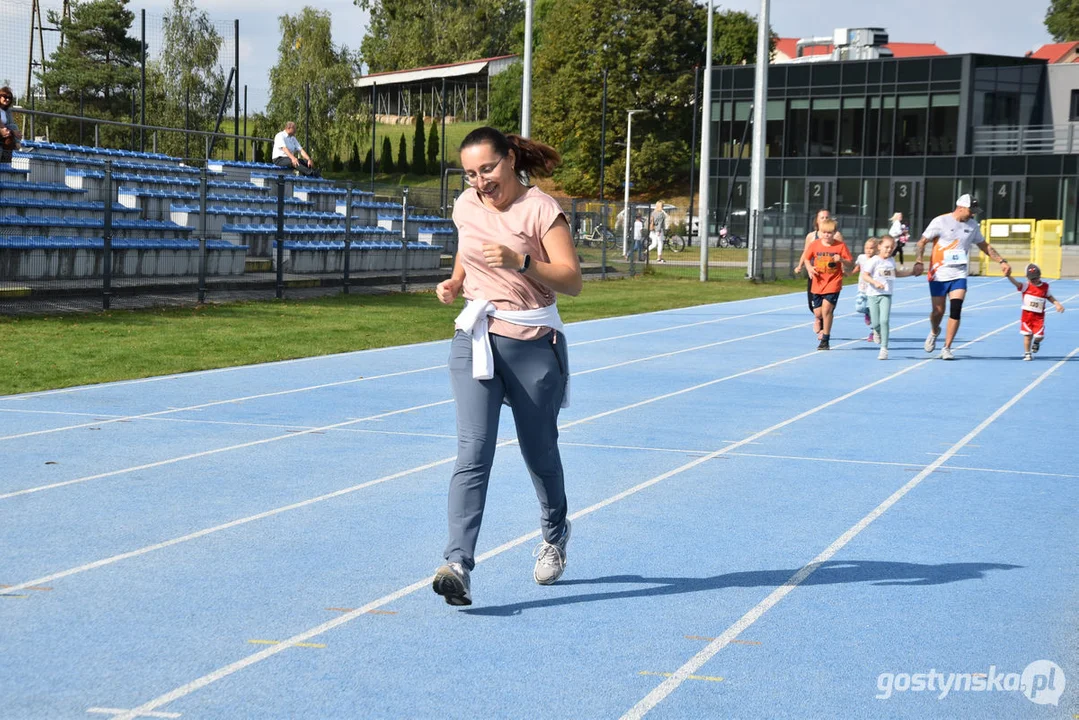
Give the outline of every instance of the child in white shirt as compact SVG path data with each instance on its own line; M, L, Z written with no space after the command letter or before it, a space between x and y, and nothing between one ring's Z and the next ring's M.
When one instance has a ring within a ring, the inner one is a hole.
M888 235L880 239L878 253L861 266L860 282L866 282L866 293L874 338L882 345L877 358L883 360L888 359L889 325L892 296L895 278L921 274L912 269L898 269L892 256L896 247L896 241Z
M871 319L868 307L867 296L867 283L860 276L861 271L866 265L869 259L877 255L878 249L878 242L876 238L868 238L864 244L863 253L859 255L855 261L853 271L859 273L858 291L855 300L855 312L863 312L866 326L871 325ZM866 341L875 341L872 331Z

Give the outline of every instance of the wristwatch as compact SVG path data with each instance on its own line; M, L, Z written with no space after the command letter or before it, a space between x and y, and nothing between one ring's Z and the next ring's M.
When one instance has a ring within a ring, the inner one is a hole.
M526 272L530 266L531 262L531 257L529 254L525 254L521 267L518 269L518 273L522 274Z

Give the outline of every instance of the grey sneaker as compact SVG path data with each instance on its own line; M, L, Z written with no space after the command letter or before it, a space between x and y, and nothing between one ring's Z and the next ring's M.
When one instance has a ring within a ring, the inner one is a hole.
M878 331L873 331L873 342L879 345L882 342L880 334Z
M1023 358L1024 361L1031 361L1033 360L1032 353L1030 352L1025 352Z
M472 604L470 589L470 573L462 564L454 562L441 566L436 572L432 586L435 593L443 596L447 604L455 606L466 606Z
M536 583L543 585L550 585L557 581L563 573L566 563L566 548L571 532L571 522L567 519L563 536L557 543L553 544L543 541L532 554L537 558L534 568L534 579Z
M887 360L889 357L888 350L886 347L882 347L879 352L878 356L878 360Z
M1035 354L1039 352L1041 340L1036 338L1032 340L1031 353Z
M940 355L940 359L945 360L954 360L954 355L950 347L945 346L942 350Z
M931 331L928 336L925 342L924 347L925 352L930 353L935 352L937 339L940 331Z

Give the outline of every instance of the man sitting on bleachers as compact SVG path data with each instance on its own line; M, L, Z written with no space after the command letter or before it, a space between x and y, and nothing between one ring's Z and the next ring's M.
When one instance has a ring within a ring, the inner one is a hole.
M319 171L315 169L311 158L295 136L296 126L294 122L290 121L285 124L284 129L275 136L271 159L274 165L285 168L293 168L305 176L320 176Z
M4 85L0 90L0 164L11 164L13 151L18 148L22 137L11 110L13 103L13 93L10 87Z

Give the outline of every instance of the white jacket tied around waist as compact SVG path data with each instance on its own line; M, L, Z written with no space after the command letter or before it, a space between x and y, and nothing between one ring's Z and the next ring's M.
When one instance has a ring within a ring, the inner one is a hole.
M492 379L494 374L494 363L488 328L488 315L513 324L528 327L549 327L557 331L563 331L563 324L555 303L539 309L514 311L496 309L492 302L481 299L466 301L465 307L455 320L455 328L469 334L472 340L472 352L473 378L479 380ZM561 407L569 407L569 381L568 377Z

